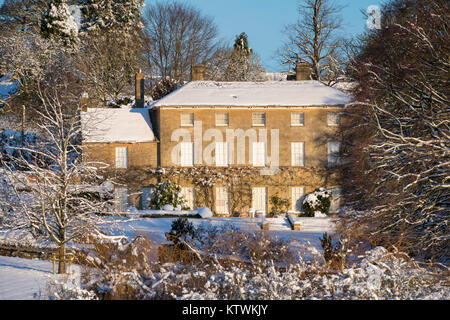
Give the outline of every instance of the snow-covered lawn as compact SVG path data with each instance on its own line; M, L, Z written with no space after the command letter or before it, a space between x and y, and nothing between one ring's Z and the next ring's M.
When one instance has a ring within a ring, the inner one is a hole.
M47 283L51 280L57 280L59 276L52 273L52 263L48 261L0 256L0 300L18 300L45 299ZM293 247L309 243L320 250L320 238L324 232L333 233L333 221L328 218L298 218L302 226L301 231L292 231L285 218L266 218L265 220L270 223L270 230L264 232L275 237L280 237L289 241ZM171 224L177 218L118 218L120 222L107 228L109 235L125 235L131 239L137 234L145 234L152 240L159 242L166 242L164 234L171 230ZM254 231L261 231L260 224L262 220L255 218L210 218L208 219L188 219L196 226L207 224L218 227L227 224L232 224L243 232ZM12 233L7 233L10 237ZM9 243L14 242L10 239Z
M36 259L27 259L12 257L0 256L0 300L27 300L44 299L46 293L47 283L52 280L58 280L62 276L52 274L52 262ZM75 269L72 265L72 272Z
M321 247L319 238L326 232L330 234L334 232L334 223L332 218L314 218L310 217L304 218L296 218L301 225L301 231L293 231L284 217L278 218L266 218L265 221L270 223L270 229L263 232L277 238L282 238L287 241L290 241L292 246L310 245L320 250ZM150 240L158 242L165 242L165 233L170 231L172 222L177 218L140 218L136 219L124 218L120 218L121 222L107 227L107 232L112 235L124 235L131 238L138 234L144 234L148 236ZM187 219L196 226L205 224L218 227L222 225L231 224L236 227L241 231L261 231L261 219L257 218L210 218L206 219Z

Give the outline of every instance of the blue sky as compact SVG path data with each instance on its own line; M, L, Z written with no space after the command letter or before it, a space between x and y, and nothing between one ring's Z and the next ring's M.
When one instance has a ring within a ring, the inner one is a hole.
M219 30L220 37L229 43L232 44L236 35L242 32L246 32L249 38L250 45L253 49L260 57L262 63L268 71L274 72L283 71L283 67L279 65L275 55L276 51L282 44L283 39L282 30L286 24L297 22L297 5L299 0L180 0L191 4L201 10L202 13L208 15L214 19ZM342 13L344 24L343 32L346 37L353 36L364 32L366 23L360 9L366 10L371 5L381 5L385 0L335 0L336 3L347 6ZM157 0L145 0L148 4ZM0 0L0 6L4 1Z
M297 10L298 0L185 0L189 3L200 9L203 13L213 17L217 25L222 38L232 44L236 35L242 32L246 32L248 36L250 45L253 49L260 57L262 63L268 71L274 72L283 71L283 67L279 65L275 55L276 51L282 44L283 39L282 31L283 27L287 24L296 22L298 17ZM361 9L365 10L371 5L376 5L380 6L385 1L381 0L334 0L337 4L346 6L342 13L344 25L343 32L345 36L353 36L364 32L366 25L366 21L361 13ZM146 3L151 3L151 0L147 0Z

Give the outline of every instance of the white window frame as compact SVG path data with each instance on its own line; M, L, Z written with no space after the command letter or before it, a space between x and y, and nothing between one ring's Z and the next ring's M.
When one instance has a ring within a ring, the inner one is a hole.
M340 153L341 147L341 143L336 141L332 141L334 142L328 142L328 166L336 166L341 164L341 161L339 153Z
M180 126L185 127L190 127L194 126L194 113L181 113L180 116Z
M116 212L125 212L127 211L129 202L128 201L128 189L126 188L120 187L116 187L114 191L114 195L115 207Z
M254 167L265 167L267 163L267 147L266 142L253 142L253 147L252 145L253 150L252 155L252 163Z
M327 115L327 125L330 126L339 126L340 122L340 113L338 112L328 112Z
M194 164L194 143L192 142L181 142L180 145L180 165L183 167L192 167Z
M116 168L121 169L127 169L128 167L128 147L126 146L121 146L119 147L115 147L115 164Z
M296 127L296 126L301 127L299 126L304 126L304 121L305 117L303 112L292 112L291 115L291 126ZM297 120L297 116L299 116L298 118Z
M187 205L190 209L191 210L195 210L195 188L191 187L182 187L181 189L181 193L184 198L185 198L186 202L186 207Z
M301 167L305 166L305 143L303 142L291 142L291 165L294 167Z
M229 125L229 113L227 112L216 112L215 115L215 123L217 127L228 127Z
M342 188L338 186L337 187L333 187L328 189L331 193L331 203L329 212L331 213L335 213L338 212L342 201Z
M149 187L144 187L142 188L141 201L141 206L143 210L150 209L151 209L150 204L151 201L153 197L153 195L155 191L155 187L151 186Z
M267 213L268 205L268 191L267 187L256 187L252 188L252 208L256 211L263 211L265 215ZM263 202L264 200L264 204L261 208L261 203L259 203L261 199L262 195L264 197Z
M255 112L253 113L252 114L252 126L265 127L266 125L266 113L262 112Z
M215 145L215 158L216 166L219 167L225 167L229 166L229 143L225 142L216 142Z
M305 187L292 187L291 190L291 198L292 210L298 212L303 212L302 205L303 200L306 194L305 189Z
M230 212L230 205L229 207L230 202L228 189L225 187L216 187L216 212L219 214L229 214Z

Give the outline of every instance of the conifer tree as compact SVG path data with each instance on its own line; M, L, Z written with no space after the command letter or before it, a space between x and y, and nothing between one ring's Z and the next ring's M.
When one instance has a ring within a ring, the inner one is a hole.
M248 45L248 35L244 32L235 38L235 41L230 55L226 62L225 74L223 76L223 80L228 81L255 81L260 80L264 71L263 67L259 63L259 58Z
M43 14L41 22L41 34L46 38L51 38L62 41L64 46L72 46L79 43L78 32L78 26L74 18L71 14L66 0L50 0L47 11Z
M123 31L123 34L127 34L136 27L142 28L143 26L140 20L141 10L144 6L144 0L79 0L82 14L82 26L84 31L101 31L108 30Z

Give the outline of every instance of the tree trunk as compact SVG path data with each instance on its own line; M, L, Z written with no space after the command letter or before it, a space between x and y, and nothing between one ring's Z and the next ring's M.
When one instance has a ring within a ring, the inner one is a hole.
M65 260L65 244L60 245L60 246L58 250L59 258L58 270L58 274L64 274L66 273Z

